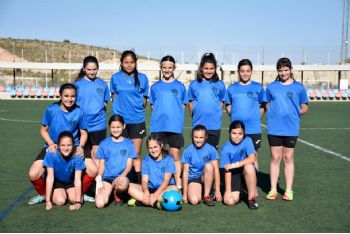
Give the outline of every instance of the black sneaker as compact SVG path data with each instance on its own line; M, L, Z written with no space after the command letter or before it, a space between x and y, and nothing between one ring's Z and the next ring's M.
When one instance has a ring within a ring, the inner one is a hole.
M247 204L249 209L258 209L258 203L254 200L249 200Z
M211 197L209 196L205 196L203 199L203 203L209 206L215 206L215 204Z

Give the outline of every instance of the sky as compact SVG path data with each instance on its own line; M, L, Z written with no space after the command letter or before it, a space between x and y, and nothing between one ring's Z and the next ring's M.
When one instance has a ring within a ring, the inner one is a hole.
M76 43L81 43L121 50L134 49L137 54L148 55L155 57L168 53L173 54L178 60L183 58L188 62L198 62L199 56L205 52L214 52L221 63L231 64L244 57L250 58L256 64L273 64L281 56L291 57L297 63L332 63L339 62L340 56L342 36L343 0L171 0L19 0L0 0L0 37L62 41L66 39Z

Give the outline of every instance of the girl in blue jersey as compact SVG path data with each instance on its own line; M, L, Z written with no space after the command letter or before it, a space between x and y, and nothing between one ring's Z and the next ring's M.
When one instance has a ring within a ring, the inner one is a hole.
M77 103L81 108L84 112L87 120L88 140L88 144L91 149L91 153L92 157L96 164L98 163L96 157L96 152L99 144L102 140L106 138L106 112L107 104L110 99L110 93L106 82L102 79L97 76L99 65L96 57L92 56L86 56L83 61L83 67L77 77L75 84L77 87Z
M175 172L175 167L173 159L168 153L168 151L164 148L164 144L161 138L157 135L151 134L147 139L146 143L148 148L149 154L143 158L142 165L142 180L141 185L132 183L130 183L128 192L132 198L138 201L147 206L155 206L162 199L162 195L165 191L172 190L178 190L177 186L173 185L175 184L173 176Z
M71 132L67 131L59 133L57 148L55 152L47 151L43 164L47 168L46 189L46 210L52 209L52 204L59 206L65 205L67 198L70 204L69 208L71 211L80 209L82 202L82 171L86 168L82 157L74 155L75 150L74 147L74 138Z
M221 201L222 197L220 191L220 177L218 160L219 156L215 148L206 142L207 138L207 131L205 127L201 125L198 125L193 128L192 135L192 144L187 147L184 151L182 161L184 169L183 170L183 199L185 203L189 202L194 205L199 204L202 199L202 184L204 188L204 193L203 202L209 206L213 206L215 205L210 196L210 192L215 179L215 195L216 201Z
M199 124L205 126L208 131L208 143L212 145L216 148L218 148L220 139L222 116L222 110L226 89L224 83L220 80L216 71L217 66L217 62L213 53L206 53L202 57L197 74L197 79L191 82L188 91L190 113L192 117L192 128Z
M117 193L125 192L128 187L129 181L127 177L132 167L132 159L136 158L136 154L133 143L128 139L122 136L122 132L125 127L124 119L119 115L112 115L109 120L109 128L112 136L107 138L100 143L97 153L97 157L99 160L99 165L98 174L96 177L96 195L95 199L97 208L103 208L109 201L110 195L114 188L114 197L116 205L121 205L122 203Z
M113 101L112 114L119 114L125 119L126 126L123 132L123 136L131 139L134 144L137 155L137 159L133 160L133 181L140 183L141 159L141 150L143 139L146 135L145 114L145 110L149 89L148 78L143 74L138 72L137 67L137 59L136 55L133 51L127 50L122 53L120 60L120 71L112 75L110 83L110 87Z
M253 209L257 209L258 205L256 201L256 181L257 183L256 173L254 165L255 159L256 161L254 146L251 138L245 135L245 124L240 121L233 121L230 125L229 129L230 139L222 146L221 151L220 167L225 169L225 186L224 203L230 206L237 204L240 200L240 195L242 176L244 176L248 192L248 208Z
M277 187L280 169L280 163L283 158L284 164L284 169L286 181L286 189L282 199L289 201L293 200L293 190L292 190L294 175L294 150L299 132L301 115L305 114L308 110L308 97L304 86L300 83L294 80L292 70L292 66L291 61L287 58L282 58L278 60L276 67L278 74L276 80L268 85L266 92L268 104L267 105L267 133L271 152L270 171L270 175L271 189L266 198L269 200L274 200L278 198Z
M181 162L180 151L184 144L183 132L185 115L185 109L188 102L187 92L185 86L179 81L174 78L175 60L172 56L168 55L163 57L160 64L160 68L162 72L162 79L154 83L150 89L150 97L149 99L152 110L150 124L151 133L160 135L169 146L170 155L173 157L176 169L175 180L178 188L182 188L180 176L181 174Z
M264 103L266 103L266 95L264 89L262 85L256 82L251 80L252 71L253 67L251 61L248 59L242 59L238 64L238 69L239 81L232 84L228 87L225 100L227 113L230 117L231 121L238 120L242 121L245 125L246 129L245 131L248 136L252 138L254 146L256 153L256 157L255 166L258 171L258 156L257 152L260 147L261 139L261 118L264 113Z
M60 99L57 103L52 104L47 107L41 121L40 134L46 144L36 158L29 171L29 180L33 183L35 190L40 194L32 198L29 202L29 204L34 204L42 202L45 200L45 179L42 177L45 171L43 164L44 157L46 152L56 153L59 134L64 131L70 131L73 135L74 143L78 155L83 156L85 155L86 171L84 174L84 178L83 189L85 193L88 190L97 173L97 167L93 162L89 154L84 153L84 148L88 137L86 120L82 110L76 104L76 97L77 89L73 84L67 83L61 86L59 91Z

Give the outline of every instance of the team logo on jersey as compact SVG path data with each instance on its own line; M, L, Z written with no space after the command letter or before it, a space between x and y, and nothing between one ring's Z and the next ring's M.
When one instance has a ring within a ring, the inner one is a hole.
M210 156L206 155L202 157L203 162L205 163L209 162L209 157Z
M244 156L244 149L241 149L240 151L240 155L243 156Z
M178 92L176 89L172 89L171 91L174 96L177 96Z
M126 157L127 151L126 149L122 149L120 150L120 154L124 159Z
M287 92L288 99L289 97L291 99L293 97L293 93L291 92Z
M249 91L248 93L247 91L247 96L248 98L252 98L253 96L253 92Z
M74 167L73 166L69 166L68 169L69 172L73 172L74 171Z
M161 173L165 173L166 169L164 165L162 168L161 166Z
M211 88L213 93L217 96L219 95L219 91L217 87L216 86L212 86Z
M102 96L103 92L104 92L102 88L97 88L96 90L98 94L98 95Z

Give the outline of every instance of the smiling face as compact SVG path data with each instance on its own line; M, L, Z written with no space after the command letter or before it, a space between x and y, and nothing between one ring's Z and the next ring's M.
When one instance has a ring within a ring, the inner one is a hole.
M123 70L127 72L129 74L133 73L136 67L136 62L132 57L131 55L127 55L127 57L126 55L122 62L122 66Z
M146 145L148 145L148 149L149 153L152 157L156 159L161 158L162 154L162 151L163 145L158 142L159 141L153 140L149 140L148 144Z
M123 124L119 121L112 121L109 126L111 134L114 139L118 139L121 135L125 126L124 124Z
M215 65L212 63L204 63L203 68L202 66L201 71L203 75L203 76L206 80L210 80L213 76L215 73L215 69L216 71Z
M69 137L63 137L62 139L61 137L59 144L58 143L58 147L60 150L61 154L63 157L67 157L71 156L71 155L73 151L73 140Z
M196 147L197 148L201 148L203 146L207 139L206 131L202 130L195 130L193 133L193 142Z
M68 88L63 90L62 94L60 94L61 102L61 106L64 110L68 110L72 108L76 102L76 90L72 88Z
M280 81L284 83L285 82L289 82L287 81L292 80L291 75L292 73L290 68L286 66L284 66L280 68L276 71L278 71L278 75L280 79Z
M240 82L244 83L245 84L249 82L251 78L252 72L252 70L250 66L248 65L242 65L239 70L238 73L239 71Z
M85 77L91 80L95 79L97 75L98 69L98 67L96 63L89 62L91 63L87 63L83 70L84 70L85 74Z
M231 141L235 143L235 144L239 144L243 139L244 135L244 132L242 128L235 128L237 129L232 129L230 133L230 135Z
M162 62L160 67L161 69L162 75L163 73L163 78L166 80L170 80L173 76L174 78L174 73L173 73L175 69L175 67L174 63L173 63L169 61L164 61L166 62Z

